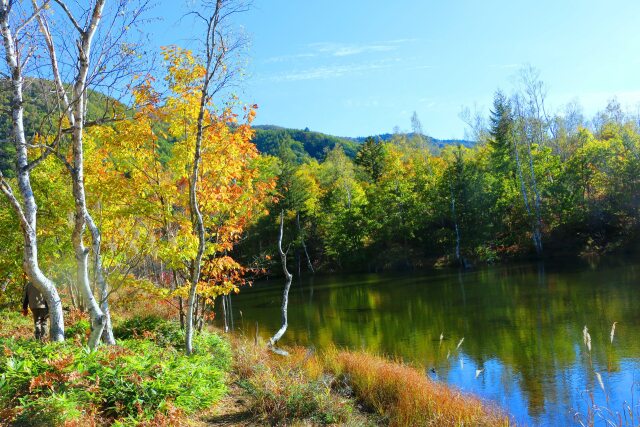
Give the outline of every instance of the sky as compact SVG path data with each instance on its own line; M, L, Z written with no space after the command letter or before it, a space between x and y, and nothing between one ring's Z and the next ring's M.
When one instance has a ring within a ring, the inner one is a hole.
M488 113L496 90L513 91L518 71L527 64L537 68L548 90L548 105L552 111L561 111L568 102L579 101L587 117L603 109L611 98L617 98L623 107L636 111L640 102L640 0L483 0L255 0L251 10L235 18L236 23L252 40L247 52L246 76L237 91L242 101L260 105L255 124L269 124L313 130L341 136L363 136L391 132L397 126L402 130L410 130L413 111L417 112L425 133L437 138L463 138L467 127L458 115L464 107ZM200 28L189 19L175 0L159 0L150 14L161 18L147 24L154 47L172 43L192 48Z

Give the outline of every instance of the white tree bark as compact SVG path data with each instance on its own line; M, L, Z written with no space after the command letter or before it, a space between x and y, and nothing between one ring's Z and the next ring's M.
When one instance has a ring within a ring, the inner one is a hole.
M549 120L545 112L544 101L545 96L543 83L538 78L539 73L534 68L526 68L521 71L521 81L524 86L524 90L528 98L529 107L525 111L518 100L518 113L521 118L523 128L522 132L527 144L528 159L531 182L531 187L534 197L534 210L535 216L533 230L533 234L534 242L538 255L542 255L543 251L542 234L541 203L541 197L538 189L537 178L535 171L532 149L532 143L536 143L541 147L545 138L545 132L543 128L546 127L553 133L552 127L548 124Z
M193 226L193 230L198 239L198 248L196 256L192 263L191 274L191 282L189 295L187 305L186 328L185 339L186 353L189 355L193 353L193 321L197 292L197 288L200 278L202 260L205 252L205 231L203 218L199 205L197 193L197 184L199 177L199 170L201 161L201 157L204 122L204 118L209 82L210 82L208 72L202 88L197 124L196 137L191 177L189 185L190 204Z
M87 206L84 178L84 128L86 120L86 108L88 88L87 80L89 72L91 50L94 37L101 20L106 0L97 0L91 9L87 10L88 22L86 28L82 28L63 0L55 0L78 32L76 70L70 99L63 85L55 45L47 21L43 15L37 16L40 31L44 38L49 55L52 74L59 100L71 127L72 150L73 154L71 163L66 163L72 179L72 190L75 204L74 227L72 238L76 260L77 285L90 313L92 329L87 346L93 349L98 345L100 338L104 336L104 341L109 344L115 343L111 327L108 303L108 289L102 265L100 250L101 238L99 229L93 220ZM96 279L100 294L100 304L96 299L93 293L89 276L89 259L90 249L85 246L83 238L88 225L91 235ZM37 0L32 0L33 7L37 7Z
M200 279L202 261L206 250L206 237L203 217L199 204L197 192L197 186L201 161L205 119L209 102L216 94L226 86L234 75L233 71L226 62L228 56L242 45L240 41L233 43L228 43L225 22L231 15L246 10L245 6L241 0L212 0L203 2L204 7L212 6L213 10L206 19L199 11L196 15L206 23L206 36L204 42L204 57L205 73L200 91L200 100L198 116L196 126L196 136L192 168L189 186L190 208L192 220L192 229L198 240L198 248L195 259L191 262L190 280L191 282L188 300L185 327L185 345L187 354L192 354L193 350L192 342L194 326L194 316L198 283Z
M516 163L516 169L520 186L520 190L527 216L531 220L532 238L538 256L542 254L542 244L540 231L538 227L538 222L535 216L532 214L525 180L523 175L523 171L521 163L517 140L517 136L514 136L513 143L514 155Z
M30 180L30 171L24 127L23 86L22 64L18 58L14 33L10 26L11 1L7 0L0 0L0 25L5 53L5 60L11 75L12 97L11 107L12 121L12 135L16 149L16 177L22 202L16 198L9 183L0 174L0 188L9 201L19 219L24 241L23 268L29 279L44 296L48 304L50 317L50 340L55 341L64 341L64 325L62 303L55 285L41 270L38 261L37 222L37 206ZM35 17L42 9L36 9L31 19Z
M280 229L278 241L278 249L285 278L285 284L281 308L281 326L274 336L270 338L269 343L270 347L275 347L275 344L282 338L288 327L288 297L293 277L287 268L287 253L284 251L282 246L284 229L284 210L282 210L280 216Z
M534 201L535 223L533 229L535 247L538 255L542 255L543 251L542 235L541 206L540 196L537 185L537 181L533 162L533 158L530 141L528 141L527 148L528 148L529 166L532 183L532 190L534 194Z
M108 302L109 290L107 282L104 275L104 271L102 263L101 250L101 233L90 215L86 217L87 224L92 235L92 248L94 255L94 268L98 289L100 293L100 309L102 310L104 317L104 329L102 335L102 340L105 344L112 345L116 344L113 331L109 306Z
M75 223L72 238L75 252L77 267L77 279L80 290L87 304L91 319L91 332L88 342L89 348L93 349L98 345L105 326L105 316L92 292L89 274L89 258L90 250L84 244L84 235L90 215L87 208L84 178L84 125L86 118L87 75L89 71L92 40L100 22L106 0L97 0L93 8L88 26L80 34L77 45L78 49L77 72L74 81L72 99L70 107L73 119L71 123L72 131L72 143L73 159L71 167L72 187L75 206ZM99 244L99 236L96 243Z

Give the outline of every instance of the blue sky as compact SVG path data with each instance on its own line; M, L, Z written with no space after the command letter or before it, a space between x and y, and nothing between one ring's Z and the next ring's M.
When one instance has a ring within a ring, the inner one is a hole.
M614 95L624 106L636 110L640 99L640 0L539 0L535 1L477 0L316 0L254 0L253 9L236 19L251 38L247 76L239 93L242 100L260 105L256 123L310 129L343 136L359 136L389 132L396 126L408 131L413 110L418 113L426 133L438 138L464 137L465 124L457 117L463 106L488 111L495 89L512 90L515 73L526 63L538 68L549 90L548 101L552 110L561 109L564 104L578 99L588 116L603 108ZM189 20L178 21L184 10L176 7L176 1L161 0L151 14L164 19L149 25L153 42L159 45L173 43L190 46L195 29Z

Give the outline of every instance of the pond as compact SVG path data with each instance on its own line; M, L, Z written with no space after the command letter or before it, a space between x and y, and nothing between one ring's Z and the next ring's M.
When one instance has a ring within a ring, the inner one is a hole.
M640 264L627 263L613 266L585 267L563 267L540 264L487 268L466 272L450 271L416 275L363 275L308 277L294 280L290 293L289 326L282 343L322 348L334 345L402 358L423 367L426 375L493 402L506 409L518 424L537 425L576 425L576 412L585 417L595 403L597 425L605 425L601 418L629 420L629 406L635 417L632 425L637 425L640 416ZM265 340L279 328L283 280L274 279L257 283L232 297L233 328L253 335L256 321ZM583 330L586 325L591 338L591 352L585 344ZM613 322L617 322L613 343L610 336Z

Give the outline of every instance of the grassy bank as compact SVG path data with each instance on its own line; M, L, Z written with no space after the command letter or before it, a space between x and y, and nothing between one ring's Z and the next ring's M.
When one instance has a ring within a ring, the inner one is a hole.
M296 419L304 419L324 423L335 423L348 425L437 426L505 426L511 423L506 414L476 398L429 379L420 369L398 362L360 352L334 350L318 353L302 348L291 348L289 357L284 358L243 339L233 340L234 355L234 372L240 384L251 396L251 409L255 415L273 424L287 424Z
M509 425L509 420L504 414L474 397L466 395L431 380L419 369L400 363L362 353L335 350L318 353L299 347L289 349L290 357L283 357L270 352L262 342L258 345L237 336L221 336L213 332L204 332L196 337L196 354L190 357L183 356L182 332L177 324L158 317L133 318L120 322L115 330L119 345L101 348L92 354L83 347L89 325L81 315L67 329L67 341L63 343L40 343L29 339L29 319L4 312L0 335L0 426L76 426L255 425L326 425L369 426L477 425L492 426ZM229 397L243 403L246 416L231 422L220 423L206 414L224 414L232 410Z

